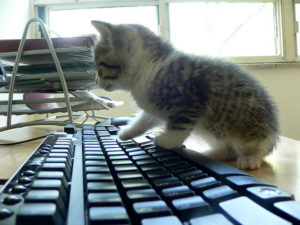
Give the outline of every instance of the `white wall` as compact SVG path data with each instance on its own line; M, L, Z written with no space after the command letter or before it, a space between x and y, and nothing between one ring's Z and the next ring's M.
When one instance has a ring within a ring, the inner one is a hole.
M31 0L0 0L0 39L4 39L21 38L26 22L31 18L32 14Z
M252 66L246 68L254 77L262 83L262 84L268 91L273 98L278 107L279 111L281 131L281 135L298 140L300 140L300 66L280 66L280 68L275 68L275 66L269 66L266 68L259 68ZM136 112L137 108L132 99L127 93L122 92L108 93L104 91L97 91L96 93L100 95L109 96L114 100L122 100L126 103L124 105L118 108L108 111L104 111L99 114L109 116L129 116Z
M23 31L27 21L32 17L32 13L31 0L0 0L0 39L21 39ZM14 116L12 122L14 123L28 119L27 116ZM4 126L6 123L6 116L0 116L0 126ZM0 100L7 100L9 95L0 93ZM14 99L20 98L23 96L18 95Z
M252 73L267 89L277 104L278 106L281 124L281 135L298 140L300 140L300 70L299 66L292 65L288 66L286 65L278 68L248 68Z

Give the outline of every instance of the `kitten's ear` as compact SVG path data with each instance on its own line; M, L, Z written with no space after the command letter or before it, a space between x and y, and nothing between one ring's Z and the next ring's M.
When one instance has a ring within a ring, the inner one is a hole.
M112 41L111 43L112 33L112 25L108 23L100 21L91 21L92 24L97 30L100 33L101 37L101 42L102 42L109 47L112 47Z

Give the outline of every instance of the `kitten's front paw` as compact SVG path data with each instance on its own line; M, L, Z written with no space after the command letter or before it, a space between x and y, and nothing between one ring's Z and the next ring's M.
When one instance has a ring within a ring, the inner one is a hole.
M240 169L256 169L260 168L262 162L262 158L261 157L249 156L241 156L237 158L237 167Z
M118 133L118 139L123 140L125 140L132 139L134 136L131 130L131 129L124 127L126 128L121 128L121 129Z
M182 146L182 142L179 142L175 140L172 138L171 138L164 134L163 134L161 135L160 135L154 138L154 140L153 140L155 145L159 147L167 149L171 149L180 148Z

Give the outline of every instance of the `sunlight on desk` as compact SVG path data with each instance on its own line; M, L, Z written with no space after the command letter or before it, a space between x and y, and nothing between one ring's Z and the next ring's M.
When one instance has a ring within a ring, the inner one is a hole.
M288 192L294 194L296 200L300 201L300 141L299 141L284 137L280 137L280 140L277 145L276 149L269 155L265 158L260 169L254 170L246 170L244 171L252 175L278 187L283 190ZM202 140L196 136L191 136L185 143L186 147L202 153L205 155L209 154L211 148ZM235 161L224 161L225 163L235 167Z

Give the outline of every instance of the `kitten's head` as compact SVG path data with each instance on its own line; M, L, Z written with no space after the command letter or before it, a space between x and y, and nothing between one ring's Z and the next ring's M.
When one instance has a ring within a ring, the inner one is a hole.
M94 49L94 59L98 69L98 85L106 90L110 91L118 89L124 89L124 87L133 77L131 58L135 56L138 43L137 38L135 34L135 29L130 25L115 25L104 22L98 21L92 21L93 26L98 30L100 34L100 38Z
M151 60L157 60L163 50L160 45L164 42L160 38L147 28L140 25L132 24L125 24L115 25L99 21L92 21L93 26L100 32L100 39L94 49L94 59L98 69L98 85L106 90L111 91L118 89L122 89L129 90L139 77L145 75L145 68Z

